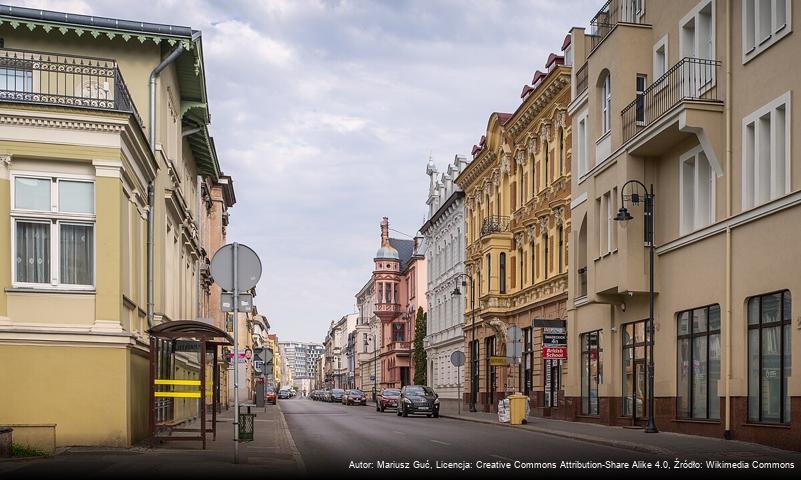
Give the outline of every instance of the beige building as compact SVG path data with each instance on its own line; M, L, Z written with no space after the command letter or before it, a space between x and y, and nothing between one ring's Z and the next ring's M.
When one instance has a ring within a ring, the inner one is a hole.
M201 35L189 28L77 16L17 7L2 7L0 19L0 175L0 241L6 254L0 257L0 364L15 367L0 369L0 384L10 387L0 398L0 424L30 424L52 436L57 445L130 445L148 434L148 327L164 321L197 318L201 261L205 257L199 232L199 181L222 182L214 146L205 126L209 123ZM197 379L200 366L194 354L181 353L158 362L158 378ZM198 401L168 399L159 405L159 420L192 418L197 412Z
M669 2L611 0L592 18L589 31L573 28L574 84L570 108L574 134L572 215L575 227L571 236L569 314L570 372L582 372L564 379L569 418L606 424L643 425L648 416L647 345L649 274L648 248L644 246L644 189L628 181L636 179L654 192L655 300L654 389L656 426L664 430L738 439L801 450L801 339L792 300L801 294L800 259L794 239L801 221L801 142L792 142L793 98L801 84L801 67L789 60L798 57L801 39L790 34L801 11L795 2L695 0ZM624 205L634 220L618 223L613 219Z
M570 99L571 68L563 56L551 54L545 64L545 72L536 71L531 85L525 85L521 94L522 102L514 113L495 113L490 116L486 134L473 149L473 159L456 178L456 183L465 191L466 241L465 269L467 274L464 329L466 362L464 400L483 411L496 411L498 400L515 391L530 395L535 415L553 415L562 406L561 383L563 368L559 361L543 361L541 357L541 327L533 327L535 319L565 320L568 275L567 240L570 233L571 139L571 122L566 110ZM524 342L520 364L504 365L509 327L522 328ZM569 48L569 38L563 48Z

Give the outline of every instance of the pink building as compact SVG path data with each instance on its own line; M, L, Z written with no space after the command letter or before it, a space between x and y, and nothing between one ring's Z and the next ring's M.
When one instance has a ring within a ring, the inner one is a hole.
M411 240L390 238L388 217L384 217L381 224L381 247L374 258L375 266L373 277L375 296L375 313L381 321L381 349L379 354L381 386L399 388L413 382L414 372L413 353L416 315L418 307L426 308L425 294L426 284L425 241L420 235Z

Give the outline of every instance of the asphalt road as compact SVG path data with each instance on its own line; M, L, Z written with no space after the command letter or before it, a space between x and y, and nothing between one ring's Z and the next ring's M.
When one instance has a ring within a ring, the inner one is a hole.
M628 462L629 466L618 471L643 474L641 469L633 470L630 465L637 461L653 462L658 459L652 455L532 432L445 418L399 417L393 412L378 413L373 406L347 406L298 398L280 403L294 441L304 461L308 475L315 477L326 474L377 478L402 476L408 478L423 476L483 476L501 473L505 475L572 476L583 473L597 477L599 471L580 468L565 470L561 468L561 461L600 462ZM537 465L516 465L515 462L554 463L557 468L541 468ZM651 466L648 476L661 473L658 468ZM456 462L454 466L436 462Z

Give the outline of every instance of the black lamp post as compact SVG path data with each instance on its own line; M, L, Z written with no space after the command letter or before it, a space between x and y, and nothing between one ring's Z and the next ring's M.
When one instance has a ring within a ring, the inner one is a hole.
M649 190L643 183L637 180L628 180L621 189L621 206L615 218L616 221L628 221L633 218L625 207L626 200L630 200L633 205L639 205L641 199L644 204L645 226L645 241L649 251L649 321L648 330L649 340L646 344L648 359L648 418L645 433L659 433L655 424L654 407L654 354L653 350L654 340L654 219L654 201L653 184ZM625 195L625 188L630 184L635 184L634 190L629 195ZM644 192L644 198L636 191L637 186L641 187Z
M372 389L373 401L377 401L377 346L375 336L373 333L371 336L374 353L374 372L372 385Z
M471 296L470 300L471 308L471 320L472 324L471 328L472 336L472 341L470 350L471 356L470 361L471 359L471 386L469 412L477 412L475 405L476 401L477 385L476 381L478 376L475 371L475 363L473 357L477 357L475 338L475 327L474 288L473 277L466 273L461 273L456 276L457 280L463 277L469 279L471 283ZM451 295L457 296L461 295L459 288L458 289L458 282ZM466 287L466 282L463 280L462 285Z

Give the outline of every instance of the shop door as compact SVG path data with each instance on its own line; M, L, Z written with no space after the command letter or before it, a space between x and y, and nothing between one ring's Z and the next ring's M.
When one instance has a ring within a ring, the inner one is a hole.
M635 387L633 392L634 418L635 421L647 417L647 384L647 366L645 360L639 360L635 362Z

